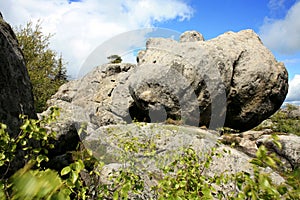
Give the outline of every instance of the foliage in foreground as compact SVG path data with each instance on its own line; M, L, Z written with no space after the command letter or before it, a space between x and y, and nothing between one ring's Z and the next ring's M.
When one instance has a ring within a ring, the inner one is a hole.
M33 88L34 102L36 112L40 112L44 111L47 107L46 102L52 95L56 93L59 87L67 81L66 69L61 55L58 57L56 52L49 47L49 41L52 35L44 35L41 30L41 22L40 21L34 26L32 22L28 22L25 27L20 27L16 30L16 34L19 44L24 56L25 62Z
M27 165L8 178L1 177L0 182L0 199L55 199L59 200L72 199L129 199L135 195L141 195L146 189L147 184L144 179L145 175L157 179L157 184L150 187L151 198L156 199L210 199L214 198L221 199L300 199L300 171L285 173L286 181L280 185L273 184L269 173L262 172L261 168L270 167L275 170L280 164L280 160L273 154L269 154L264 146L260 146L257 152L257 157L251 160L253 173L241 172L231 175L225 173L209 176L205 174L213 159L231 152L218 153L214 147L209 153L201 156L193 148L187 147L181 154L174 157L173 161L166 165L161 167L161 176L158 177L144 169L138 169L134 162L129 164L127 158L138 152L142 152L146 156L154 156L155 146L153 141L140 142L135 137L130 140L119 139L119 147L123 149L123 154L120 161L124 162L121 168L110 174L110 183L96 182L96 186L92 191L90 186L85 183L81 173L85 172L98 181L104 163L93 158L89 150L81 150L75 153L74 162L68 166L64 167L60 172L43 167L43 162L48 162L48 152L53 146L50 141L56 137L56 133L49 128L51 124L59 114L57 107L52 109L52 113L47 117L41 120L34 120L23 117L24 122L21 128L21 132L18 138L10 138L5 125L1 124L0 131L0 166L8 166L15 154L17 146L21 146L26 153ZM38 148L31 148L29 141L33 139L42 145ZM228 190L228 184L233 184L233 189ZM274 141L280 148L280 143Z

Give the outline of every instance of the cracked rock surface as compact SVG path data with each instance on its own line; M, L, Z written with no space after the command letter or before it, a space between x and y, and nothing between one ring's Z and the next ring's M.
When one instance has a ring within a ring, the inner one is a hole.
M202 35L194 31L183 33L181 42L178 42L170 39L160 38L153 38L148 40L146 50L139 54L139 67L146 65L152 66L153 69L157 66L169 70L176 70L180 76L175 77L178 80L185 80L186 84L191 85L196 96L200 110L199 125L204 125L213 129L223 123L225 117L225 126L242 131L248 130L256 126L280 108L286 96L288 89L288 75L283 63L277 62L273 55L263 44L257 34L250 30L243 30L237 33L231 32L227 32L211 40L197 39ZM182 110L176 108L181 107L178 98L186 101L183 96L175 92L175 97L171 100L175 106L175 111L169 108L170 100L166 102L163 98L156 100L150 97L145 98L142 94L146 91L153 94L162 93L168 88L175 87L171 85L166 86L162 84L154 77L158 77L158 73L153 70L148 70L147 79L137 80L140 84L132 83L131 93L139 106L140 102L144 104L150 103L148 99L152 99L151 104L158 104L168 108L171 111L166 113L172 116L178 116ZM144 85L156 85L156 87L148 88ZM182 87L181 81L179 81L176 87ZM175 79L168 74L167 78ZM213 125L212 120L217 120ZM142 110L146 108L140 106Z

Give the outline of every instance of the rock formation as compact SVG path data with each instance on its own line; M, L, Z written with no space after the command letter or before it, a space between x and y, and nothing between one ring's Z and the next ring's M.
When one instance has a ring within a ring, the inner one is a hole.
M261 145L265 145L270 151L274 152L283 159L284 163L286 163L286 167L287 166L292 169L296 169L300 167L300 137L295 135L279 135L278 138L282 146L281 149L276 146L273 141L271 137L267 135L263 135L265 136L260 137L256 142L258 146Z
M61 86L59 90L49 101L49 106L57 106L61 108L61 115L53 128L59 133L54 149L49 151L50 161L45 166L59 171L72 162L72 156L70 152L75 150L81 140L85 147L93 151L96 158L104 157L105 164L100 178L102 183L110 181L106 178L112 170L126 166L127 162L133 160L137 167L161 177L157 160L160 165L168 164L184 148L193 147L200 156L215 146L218 152L231 151L231 154L226 154L222 157L213 157L211 165L205 172L208 177L223 172L233 173L244 171L251 173L250 158L254 157L258 147L263 144L276 153L285 161L287 167L294 169L300 166L299 153L299 137L294 135L279 135L283 148L279 150L270 138L271 130L251 131L223 136L217 131L197 127L203 125L209 128L216 128L224 125L238 130L248 130L255 126L275 112L281 105L287 93L287 73L282 63L278 63L270 52L266 49L253 31L246 30L237 33L229 32L206 42L202 35L195 31L187 32L182 35L179 42L170 39L154 38L148 40L146 50L138 53L138 65L130 64L106 64L98 67L81 79L71 81ZM24 114L36 119L33 101L32 88L24 62L22 53L18 47L16 38L10 26L0 17L0 89L0 122L7 124L9 133L14 137L18 133L20 123L19 114ZM123 142L144 143L150 141L154 146L155 154L150 156L138 151L124 159L120 146ZM24 165L23 151L18 151L15 159L10 165L8 176ZM142 175L147 184L144 193L135 198L146 199L151 198L150 187L155 184L156 178L150 179L147 174ZM283 182L283 178L277 173L268 168L264 170L271 173L271 178L277 183ZM234 141L238 144L236 149L218 143L218 139L229 144ZM92 185L90 176L85 174L87 187ZM298 109L291 114L299 119ZM134 120L153 123L130 123ZM78 135L79 128L85 131ZM176 125L167 124L169 121ZM41 114L46 115L49 110ZM0 171L4 175L3 167ZM94 185L91 190L98 187Z
M148 67L142 72L147 74L143 80L136 80L131 86L131 94L141 110L147 110L147 104L157 104L163 107L167 110L167 115L171 117L180 118L180 112L182 112L182 106L178 99L182 99L183 103L186 102L182 93L174 91L174 83L179 80L175 88L183 87L183 90L188 91L187 86L191 85L198 102L200 113L199 124L212 128L222 125L226 114L225 126L242 131L251 129L256 126L279 109L284 100L288 90L288 75L283 63L277 62L272 54L262 43L257 35L251 30L244 30L236 33L232 32L225 33L215 38L207 41L203 41L203 37L195 31L183 33L180 42L168 39L160 38L153 38L148 40L146 50L139 54L139 69L148 64ZM177 81L166 84L160 79L165 75L164 80L174 79ZM149 94L155 94L161 98L159 100L150 95L144 96L145 92ZM155 65L159 65L160 72L155 71ZM161 95L167 91L173 95ZM184 79L186 86L181 86ZM212 125L212 120L218 121Z
M10 26L0 17L0 77L0 86L1 90L0 95L0 122L6 124L10 133L15 136L18 133L20 124L19 114L23 114L27 115L31 118L36 118L33 101L32 87L25 64L22 52L18 46L18 43L15 35Z
M219 137L218 132L189 126L179 126L167 124L149 123L141 123L139 124L113 125L103 126L93 131L89 132L84 141L85 146L93 151L94 155L98 158L102 157L102 160L107 163L101 172L100 183L106 184L112 181L109 177L110 173L114 170L122 169L128 163L134 163L135 172L145 180L145 189L142 194L131 197L130 199L155 199L151 194L151 186L157 184L158 179L154 177L162 177L163 173L160 169L174 160L176 155L183 155L183 150L190 147L194 149L202 160L206 154L210 152L213 147L216 148L216 152L224 155L220 157L214 155L209 168L205 169L203 173L208 177L212 177L220 174L224 172L227 174L234 174L241 171L252 173L251 157L245 153L241 151L222 144L218 144ZM132 142L134 137L134 145L140 148L138 152L128 152L127 157L120 147L125 143ZM278 184L282 183L285 180L277 173L273 172L269 167L261 170L270 174L273 181ZM224 191L233 191L229 183L221 189ZM139 147L139 144L149 142L149 146ZM155 154L144 154L148 151L151 152L151 144Z
M242 133L235 138L240 143L239 148L233 149L224 145L216 145L220 136L218 132L197 127L204 124L209 128L214 128L225 125L240 130L248 130L255 126L275 112L281 106L287 92L287 73L282 63L278 63L270 52L264 47L256 34L252 31L247 30L236 33L229 32L209 41L204 41L202 35L196 32L188 32L183 34L180 42L169 39L161 39L157 38L149 39L146 50L138 53L138 65L130 64L107 64L99 66L81 79L71 81L61 86L58 92L48 101L49 105L61 107L61 117L56 125L60 137L58 146L76 146L80 139L84 143L85 147L91 149L97 158L105 156L105 166L101 176L105 184L109 172L124 165L118 157L121 153L118 146L121 141L139 138L143 141L152 140L156 145L156 151L159 156L168 153L178 153L180 148L191 146L199 152L204 152L213 147L217 147L218 151L229 150L233 153L222 158L216 158L207 172L208 176L223 170L234 172L245 170L250 170L249 160L254 156L262 138L271 133L267 131ZM157 172L152 160L143 160L143 155L138 152L130 157L141 161L148 166L147 170ZM68 164L67 159L61 160L63 152L59 150L56 154L55 162ZM272 178L279 184L283 179L277 174L272 172ZM84 130L78 139L77 132L84 124ZM175 125L166 125L167 118L171 118ZM154 122L153 124L145 123L137 124L130 123L134 120L141 122ZM181 123L195 126L179 126ZM298 165L296 160L292 165ZM150 180L146 185L152 185ZM147 188L143 195L147 195ZM294 157L288 157L293 161ZM56 166L60 169L64 166Z
M37 118L36 114L35 114L33 98L32 87L27 70L25 64L22 52L18 46L18 42L14 33L9 24L6 23L1 16L0 21L0 91L0 123L3 123L7 125L7 130L12 138L18 135L20 130L19 128L22 122L19 117L20 113L26 115L30 118ZM10 164L10 168L7 172L5 166L0 167L1 174L5 176L4 172L8 173L13 172L23 166L25 162L23 152L18 152L15 159ZM1 170L4 167L4 171Z
M186 124L197 126L205 126L213 129L224 126L243 131L248 130L256 126L275 112L280 107L284 100L288 89L288 74L283 64L276 61L273 55L261 42L258 36L252 30L245 30L237 33L229 32L211 40L205 41L202 35L194 31L183 33L180 43L170 39L156 38L148 39L145 50L140 52L138 56L139 63L137 67L129 64L112 64L100 66L81 80L71 82L63 86L57 94L53 96L50 105L62 103L72 107L73 116L78 114L80 119L85 119L95 125L99 126L124 122L130 123L134 119L147 122L162 122L169 118L176 120L180 119ZM77 112L78 108L82 110Z
M203 35L196 31L188 31L184 33L180 36L180 42L189 42L200 41L204 41L204 39Z

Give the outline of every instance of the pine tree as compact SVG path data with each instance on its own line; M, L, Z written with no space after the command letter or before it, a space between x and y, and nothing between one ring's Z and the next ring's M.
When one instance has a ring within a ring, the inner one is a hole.
M62 54L60 54L60 56L58 60L58 63L56 69L56 74L54 78L54 80L63 82L67 81L67 77L66 72L67 72L65 66L63 62Z

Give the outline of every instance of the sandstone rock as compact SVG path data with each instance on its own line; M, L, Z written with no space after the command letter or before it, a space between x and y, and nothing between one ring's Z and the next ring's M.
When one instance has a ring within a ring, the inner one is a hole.
M263 135L269 135L274 132L273 131L269 129L265 129L267 130L259 131L254 131L252 130L240 133L232 134L224 134L222 135L220 140L221 140L223 144L231 145L234 143L235 148L251 157L256 157L256 153L258 149L257 142Z
M12 136L16 136L19 132L19 128L21 121L19 118L19 114L23 114L27 115L31 118L36 118L33 99L32 87L25 64L22 52L18 46L18 42L14 33L9 24L8 24L0 17L0 77L1 75L0 84L0 123L8 124L8 130Z
M200 111L199 124L212 128L222 125L223 121L226 115L225 126L243 131L251 129L278 110L283 102L287 93L288 87L288 75L283 63L277 62L272 54L261 42L258 36L251 30L244 30L237 33L229 32L207 41L184 42L186 37L189 38L189 33L185 33L182 37L182 42L180 43L170 39L158 38L152 38L147 41L146 49L143 53L139 54L139 65L136 69L142 69L146 64L148 69L147 80L138 79L131 84L131 94L135 100L135 102L141 110L147 112L147 105L150 104L160 106L166 108L167 116L180 118L179 114L181 106L179 102L181 98L185 102L184 95L177 91L173 93L174 87L182 88L181 90L192 89L197 98ZM180 76L170 78L180 81L167 82L171 74L166 72L174 71L175 69ZM159 74L156 69L156 65L163 68ZM154 95L145 97L144 92ZM166 80L166 85L161 83ZM191 88L185 86L190 84ZM162 98L157 99L155 95ZM182 82L186 83L182 87ZM165 93L169 95L161 96ZM210 124L214 120L215 124Z

